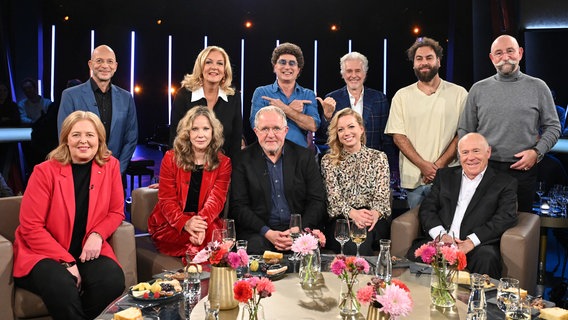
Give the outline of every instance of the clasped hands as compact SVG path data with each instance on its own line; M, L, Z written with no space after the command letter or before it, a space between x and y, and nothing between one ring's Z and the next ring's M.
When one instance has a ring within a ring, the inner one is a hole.
M374 227L378 221L380 219L381 215L378 211L374 210L366 209L351 209L349 213L349 218L354 221L357 226L362 227L364 226L369 227L368 231L372 231Z
M459 250L463 252L466 254L470 252L475 247L473 243L473 241L468 238L464 240L458 239L459 238L454 238L448 234L443 234L442 236L438 238L438 241L441 241L445 243L451 243L455 242Z
M184 226L184 230L191 234L189 239L192 244L197 246L202 244L205 238L205 233L207 229L208 225L205 219L198 215L194 215L188 220Z

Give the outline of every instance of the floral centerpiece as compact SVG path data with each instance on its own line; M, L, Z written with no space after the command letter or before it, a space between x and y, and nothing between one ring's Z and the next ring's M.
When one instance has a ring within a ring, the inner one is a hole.
M360 308L360 304L357 299L354 290L354 286L357 282L357 276L361 273L369 273L369 264L365 259L358 257L339 255L334 258L331 264L331 271L342 280L342 285L339 302L340 313L342 316L353 315L359 312Z
M369 314L371 314L374 309L378 309L378 311L388 315L394 320L401 316L408 316L412 310L413 302L408 288L403 282L398 279L391 279L390 284L377 277L373 277L368 284L357 292L357 297L360 302L365 304L369 303ZM368 319L372 318L369 315Z
M250 278L245 278L236 282L233 289L235 299L244 304L243 317L247 314L249 320L259 320L264 318L262 307L260 304L261 299L270 297L275 290L273 283L267 278L261 277L248 277Z
M296 239L294 241L291 249L295 254L299 256L300 264L299 275L301 284L306 285L310 285L316 282L321 271L321 258L319 248L321 246L325 246L325 242L326 240L324 235L321 231L316 229L312 230L308 228L305 228L305 233Z
M213 241L195 255L192 263L202 263L209 262L211 265L211 273L208 292L209 300L219 304L221 310L227 310L235 308L239 305L233 295L233 285L237 280L235 268L248 265L248 256L245 250L240 249L236 252L230 252L231 243L221 243L217 241Z
M432 265L431 286L431 298L434 305L442 307L450 307L454 305L456 300L455 291L457 288L457 273L466 267L467 262L465 253L459 250L455 243L445 243L439 240L435 240L427 243L418 248L415 252L415 256L421 258L423 262Z

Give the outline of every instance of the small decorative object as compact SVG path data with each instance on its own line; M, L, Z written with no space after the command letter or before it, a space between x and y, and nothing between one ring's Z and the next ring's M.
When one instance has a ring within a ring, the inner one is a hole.
M321 231L314 229L313 231L306 227L304 234L294 240L291 250L299 256L300 264L299 272L300 282L303 285L313 285L317 280L321 271L321 257L319 248L320 244L325 245L325 237Z
M331 271L339 277L342 281L342 286L340 294L338 307L339 307L341 316L352 316L356 314L360 311L360 304L355 294L354 285L358 282L356 278L361 273L369 273L369 264L365 259L357 257L347 257L343 255L337 255L331 263Z
M465 254L456 247L455 243L445 243L439 240L435 240L423 245L415 251L415 256L421 258L424 263L428 263L432 266L431 283L431 296L432 304L441 307L451 307L455 305L456 297L458 272L466 267L467 262Z
M357 292L357 299L364 304L369 303L369 311L366 320L390 319L395 320L402 316L408 316L412 310L413 302L408 287L401 281L397 279L393 279L389 282L375 276L371 280L368 284Z
M242 312L242 320L264 320L264 310L260 302L263 298L270 297L275 290L273 283L268 278L251 277L249 278L245 278L236 282L233 289L235 299L244 304Z
M195 263L201 263L209 261L211 265L211 274L209 282L209 300L213 303L219 304L221 310L227 310L232 309L238 306L238 302L233 298L233 286L237 279L235 268L248 265L248 256L245 250L239 249L236 253L228 251L233 244L227 242L222 244L217 241L212 241L203 249L196 254L192 262Z

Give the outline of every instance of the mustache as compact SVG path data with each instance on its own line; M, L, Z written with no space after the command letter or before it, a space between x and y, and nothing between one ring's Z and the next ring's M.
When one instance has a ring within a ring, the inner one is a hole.
M517 65L518 62L517 61L512 59L507 59L509 60L503 60L499 62L496 64L494 65L497 67L504 66L502 65L509 64L514 66Z

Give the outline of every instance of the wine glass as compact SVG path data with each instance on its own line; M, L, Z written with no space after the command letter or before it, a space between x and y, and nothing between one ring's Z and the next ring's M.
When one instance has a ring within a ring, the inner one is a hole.
M348 223L346 219L337 219L334 234L336 240L340 243L341 247L341 254L344 255L343 251L344 245L348 240L349 242L349 227Z
M520 299L519 280L512 278L501 278L498 285L497 298L497 305L501 311L506 312L515 310L515 305L517 305Z
M290 235L293 241L300 237L301 233L302 226L301 215L299 214L291 214L289 227ZM296 254L292 254L289 258L289 260L294 261L299 260L299 258Z
M367 231L366 226L359 227L353 220L350 223L350 236L351 240L355 243L357 247L357 251L356 256L360 258L359 249L360 245L366 240L367 235Z
M223 243L226 234L226 230L224 229L214 229L212 233L212 237L211 241L216 241L219 243Z
M536 185L536 192L539 197L539 209L541 204L542 206L542 196L544 195L546 187L546 185L544 181L538 181Z
M233 249L236 239L235 221L232 219L223 219L223 226L225 231L226 229L226 233L224 235L223 242L226 243L230 243L231 245L229 249L229 251Z

